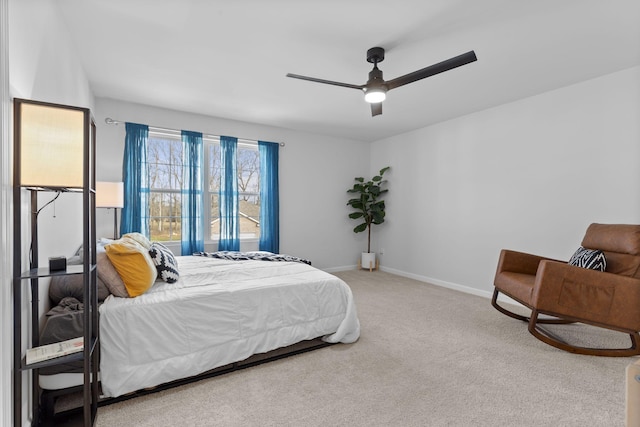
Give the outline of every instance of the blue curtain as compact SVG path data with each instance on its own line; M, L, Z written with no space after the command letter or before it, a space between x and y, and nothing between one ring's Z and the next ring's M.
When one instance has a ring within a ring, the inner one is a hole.
M127 122L123 163L124 199L124 206L121 213L120 235L132 232L138 232L149 237L149 178L147 156L148 126L134 123Z
M203 159L203 148L202 133L186 131L182 131L183 161L181 200L181 255L189 255L199 251L204 251L203 220Z
M240 247L239 230L239 223L238 212L239 210L236 155L237 149L237 138L232 137L220 136L221 158L221 163L222 169L219 198L220 238L218 245L218 250L223 251L239 251Z
M259 249L263 251L267 251L275 253L279 253L279 194L278 171L278 162L279 144L270 142L258 141L259 148L260 166L260 230Z

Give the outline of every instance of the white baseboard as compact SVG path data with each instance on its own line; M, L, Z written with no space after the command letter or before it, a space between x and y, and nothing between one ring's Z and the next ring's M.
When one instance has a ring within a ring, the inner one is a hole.
M347 266L342 266L329 268L321 269L324 271L330 273L332 273L344 271L356 270L357 269L357 265L349 265Z
M493 291L486 291L458 284L437 279L425 276L418 275L391 268L380 266L380 270L385 272L412 279L422 282L474 295L486 298L491 299L493 295ZM334 267L335 268L324 269L324 271L331 273L343 271L354 270L358 268L355 264L350 266ZM497 301L509 304L521 306L520 303L500 293Z
M435 285L483 297L490 299L493 293L489 291L485 291L454 283L449 282L437 279L405 272L391 268L381 267L381 270L387 272L400 276L405 277Z

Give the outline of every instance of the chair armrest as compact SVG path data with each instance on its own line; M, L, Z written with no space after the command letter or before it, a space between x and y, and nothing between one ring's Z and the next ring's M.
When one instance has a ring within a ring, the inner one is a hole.
M504 249L502 249L500 255L496 275L502 272L511 272L524 274L535 275L538 269L539 263L544 260L551 260L550 258Z
M640 280L630 277L573 266L562 262L543 260L540 264L533 289L532 300L532 306L539 312L595 325L609 327L615 329L629 331L640 331Z

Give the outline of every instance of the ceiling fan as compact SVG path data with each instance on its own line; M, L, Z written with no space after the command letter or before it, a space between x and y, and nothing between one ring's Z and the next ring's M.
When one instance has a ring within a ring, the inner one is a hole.
M320 83L362 90L365 95L365 101L371 104L372 117L382 114L382 102L386 97L386 92L390 90L467 64L477 60L475 52L471 51L410 73L388 81L383 80L383 73L376 65L384 60L385 50L380 47L375 47L367 50L367 61L374 64L373 68L369 73L369 79L365 85L355 85L289 73L285 76Z

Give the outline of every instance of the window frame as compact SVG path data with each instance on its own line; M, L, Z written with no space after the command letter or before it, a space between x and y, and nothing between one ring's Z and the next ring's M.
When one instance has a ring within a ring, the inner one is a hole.
M204 165L203 176L203 213L202 213L204 240L205 244L215 244L220 240L212 238L212 230L211 223L212 219L211 210L211 203L212 197L218 195L219 188L212 190L209 185L210 175L210 146L215 145L220 146L220 137L215 135L203 134L203 161ZM149 127L147 150L149 154L151 145L154 139L167 139L182 144L182 135L180 131L161 128ZM151 215L151 198L153 194L181 194L182 188L153 188L149 185L149 193L150 199L148 217L151 225L152 218L157 218ZM244 149L249 148L259 153L259 146L257 141L242 139L238 139L238 148ZM238 191L238 195L239 199L245 196L261 198L259 188L260 184L259 171L260 164L258 163L257 191ZM260 236L243 237L242 232L239 237L241 242L252 243L259 242ZM164 243L170 244L179 243L181 239L175 240L171 240L161 241ZM250 219L260 226L260 218ZM147 162L150 168L158 163L151 163L148 157ZM182 158L179 163L172 164L178 164L183 167ZM151 237L152 230L150 228L149 232ZM242 212L238 212L242 217Z
M151 144L153 139L164 140L169 140L180 144L181 150L182 152L182 139L181 132L165 129L149 127L147 139L147 163L150 171L153 163L149 161L149 155ZM149 220L149 230L150 238L152 233L151 226L152 218L165 218L165 216L156 217L152 216L151 207L153 194L163 195L166 194L176 194L180 195L179 199L180 203L179 209L181 214L181 190L180 188L152 188L149 182L149 212L147 213ZM163 240L159 240L159 242L172 244L181 242L182 230L180 229L178 233L179 239ZM169 163L173 165L179 165L180 169L184 166L181 158L178 163L174 162ZM166 218L179 218L181 223L182 216L179 217L175 215Z
M204 164L205 166L203 191L205 199L203 206L211 207L211 197L218 194L219 189L211 190L208 184L210 175L209 176L210 153L209 146L214 144L220 146L220 137L213 135L203 135ZM204 225L205 243L216 243L220 240L212 238L211 222L212 218L211 213L211 209L205 209L203 216ZM258 141L247 140L238 138L238 149L249 147L259 153L259 148ZM257 192L238 191L238 197L239 199L246 195L260 199L260 175L258 174ZM240 233L239 238L241 242L252 243L259 243L260 235L249 237L245 237ZM260 227L260 221L258 217L256 221L258 227ZM243 217L242 213L239 208L239 215ZM258 172L260 165L258 162Z

